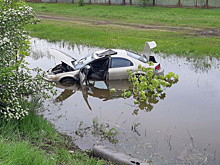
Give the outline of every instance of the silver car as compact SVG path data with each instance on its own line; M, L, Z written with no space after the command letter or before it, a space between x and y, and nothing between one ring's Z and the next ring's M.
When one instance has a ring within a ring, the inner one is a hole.
M56 65L56 66L48 71L46 76L46 80L53 82L58 82L62 83L65 82L74 81L78 82L83 81L87 79L101 80L106 79L113 80L117 80L128 79L128 74L127 70L130 70L131 72L135 72L138 70L138 66L141 65L148 68L148 67L153 68L154 74L155 75L163 74L164 72L163 68L162 68L153 55L151 55L151 49L157 46L154 41L151 42L145 42L144 53L143 55L139 55L135 53L129 51L118 49L113 49L96 51L89 55L78 60L74 59L69 55L62 52L58 50L52 49L49 50L50 54L61 61L61 64ZM150 61L154 62L151 67L148 63Z

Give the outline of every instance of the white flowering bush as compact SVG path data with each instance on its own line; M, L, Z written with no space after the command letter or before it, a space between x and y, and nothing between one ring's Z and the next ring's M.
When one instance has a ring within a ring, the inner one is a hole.
M24 62L24 58L30 54L29 46L28 33L24 30L24 26L30 24L36 23L35 14L30 6L29 8L23 1L4 0L3 2L0 2L1 6L0 11L0 119L3 118L9 119L10 118L17 119L21 119L29 113L28 105L31 97L35 97L40 95L42 98L47 97L47 94L44 89L51 90L53 89L45 82L44 82L40 73L39 69L35 77L32 77L25 61Z

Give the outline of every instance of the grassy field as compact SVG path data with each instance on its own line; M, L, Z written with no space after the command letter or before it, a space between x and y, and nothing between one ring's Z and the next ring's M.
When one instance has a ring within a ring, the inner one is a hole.
M46 39L52 41L66 40L72 43L83 44L91 46L96 46L104 48L120 48L129 49L135 51L142 51L145 41L149 41L153 40L157 42L158 46L154 51L169 54L176 54L181 56L194 57L214 56L219 58L220 54L220 18L220 9L198 9L176 8L148 7L120 6L87 5L82 8L75 4L55 4L29 3L37 13L39 18L42 18L40 23L27 28L31 33L32 36Z
M8 121L1 119L0 126L0 164L15 165L27 165L31 164L38 165L64 164L79 165L95 165L108 164L108 162L91 157L85 153L82 152L76 147L71 139L56 132L52 125L45 120L40 116L36 115L36 109L42 107L39 107L39 102L33 102L32 107L30 107L32 110L29 115L22 120L8 120Z
M220 10L218 9L207 10L201 9L174 8L152 7L145 7L123 6L114 6L92 5L87 5L83 7L79 7L75 4L57 4L33 3L28 5L31 5L37 13L51 13L55 14L64 15L68 17L76 17L92 19L101 20L111 20L121 22L121 21L125 22L145 24L153 25L174 26L186 27L203 28L220 28L220 19L219 21L220 14Z

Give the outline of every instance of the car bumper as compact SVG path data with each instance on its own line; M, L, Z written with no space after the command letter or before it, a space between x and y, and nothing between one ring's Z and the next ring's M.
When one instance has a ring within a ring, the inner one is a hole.
M161 68L157 70L155 70L154 75L164 75L164 70L165 69Z

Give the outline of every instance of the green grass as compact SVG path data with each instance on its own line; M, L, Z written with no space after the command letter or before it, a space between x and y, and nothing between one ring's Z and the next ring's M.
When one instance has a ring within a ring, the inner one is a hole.
M64 40L69 41L73 43L82 44L93 46L97 46L103 48L118 48L129 49L135 51L143 51L145 41L151 41L153 40L157 42L158 46L154 51L157 52L162 52L167 54L171 54L184 55L188 57L196 56L199 57L203 57L208 55L218 57L220 56L220 42L219 37L196 37L192 35L178 32L168 32L153 30L139 30L120 27L108 26L109 25L103 26L83 25L70 23L66 22L65 25L63 22L55 21L46 21L42 20L38 25L35 25L28 28L31 32L31 35L34 36L52 41L57 41Z
M21 142L12 141L8 141L4 139L0 139L0 163L10 165L8 164L15 165L24 164L28 165L29 164L41 165L42 164L46 165L53 164L54 162L50 157L46 156L45 157L45 152L42 150L38 150L37 147L32 147L29 143L25 141Z
M67 4L63 3L59 4L43 3L29 3L37 13L59 16L64 19L67 18L75 19L72 21L50 20L43 20L37 25L33 25L26 28L30 31L32 36L49 40L50 41L58 41L63 40L71 42L69 43L84 44L90 46L97 46L101 48L121 48L136 51L143 51L145 41L155 41L159 46L153 51L168 54L175 54L181 56L201 58L206 56L215 57L220 57L220 37L213 35L203 35L197 31L208 31L213 28L219 31L220 27L220 9L199 9L177 8L147 7L119 6L87 5L83 7L80 7L75 4ZM148 29L140 28L145 25L153 27ZM98 21L103 21L104 20L108 22L100 25ZM172 27L175 28L173 31Z
M38 106L38 102L33 102L32 110L29 115L22 120L8 120L1 119L0 126L0 164L14 165L18 165L20 164L25 165L34 164L38 165L55 164L67 164L82 165L80 164L88 165L107 164L107 162L93 158L89 157L86 153L81 152L75 145L72 141L70 137L62 135L56 131L51 124L44 120L42 116L38 116L35 111ZM69 150L73 151L75 153L70 153Z
M30 7L31 5L37 13L41 12L44 13L51 13L61 15L65 15L69 17L76 17L92 19L103 20L111 20L136 23L145 24L161 25L170 26L185 26L189 27L212 28L220 28L220 19L219 21L220 13L220 9L199 9L177 8L150 7L121 6L115 6L93 5L87 5L83 7L79 7L75 4L61 3L57 4L53 3L48 4L44 3L29 3Z

